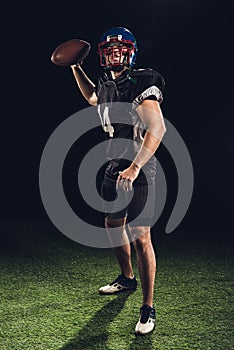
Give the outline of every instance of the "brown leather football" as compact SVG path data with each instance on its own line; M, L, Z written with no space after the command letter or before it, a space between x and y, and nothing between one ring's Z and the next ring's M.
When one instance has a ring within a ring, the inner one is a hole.
M63 66L67 67L77 63L79 63L85 59L89 52L91 47L91 45L87 42L83 40L79 39L71 39L69 40L64 42L57 46L53 52L51 56L51 61L55 64L59 66Z

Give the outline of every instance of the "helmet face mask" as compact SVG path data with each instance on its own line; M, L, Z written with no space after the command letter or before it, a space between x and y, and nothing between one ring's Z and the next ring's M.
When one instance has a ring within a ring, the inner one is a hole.
M125 67L131 67L135 62L137 50L137 47L135 38L131 32L125 28L119 27L115 27L117 28L112 28L108 30L102 35L101 40L98 46L98 52L100 56L100 65L107 69L117 71L121 71Z
M108 66L130 65L130 58L134 51L133 43L129 41L125 40L116 40L115 38L108 41L103 42L99 44L100 64L105 67Z

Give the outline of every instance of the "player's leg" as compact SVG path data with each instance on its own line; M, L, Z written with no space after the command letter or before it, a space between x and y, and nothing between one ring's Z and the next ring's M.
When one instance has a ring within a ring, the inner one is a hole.
M121 273L116 279L109 284L104 286L99 289L99 292L103 294L109 294L116 293L121 291L130 290L135 290L137 286L137 282L133 272L131 258L131 247L129 241L128 236L126 232L125 227L126 218L111 218L107 216L105 220L105 224L108 236L113 247L114 252L120 267ZM113 246L116 244L116 235L118 238L119 246ZM112 244L113 241L115 244Z
M126 218L121 218L115 219L107 217L106 217L105 221L105 225L110 241L112 240L112 235L118 235L118 240L121 244L121 245L113 248L116 257L120 267L121 272L124 276L128 278L132 278L133 276L133 272L131 258L131 247L129 241L128 236L125 229ZM115 228L114 232L111 230Z
M128 219L127 219L129 230L134 247L135 248L138 266L142 286L143 298L143 305L146 304L152 307L153 305L153 298L156 268L156 259L154 249L152 245L150 231L150 226L154 212L154 207L155 197L154 195L155 187L154 183L150 185L139 185L134 187L134 193L133 198L128 208Z
M154 291L154 287L156 271L156 258L153 246L152 245L150 233L150 227L139 226L139 227L131 227L131 233L134 240L134 236L139 237L133 241L134 246L136 253L139 272L141 283L143 297L142 301L142 305L140 309L140 316L135 329L136 334L144 335L149 333L155 328L156 312L153 303Z
M150 227L140 226L142 227L135 227L129 228L134 240L134 236L140 237L133 241L133 243L136 253L138 267L141 283L143 296L142 305L146 304L152 307L153 305L154 288L156 271L156 258L153 246L152 245L150 233Z
M125 229L127 210L126 212L127 199L126 195L123 191L119 191L117 197L116 187L116 183L105 178L103 182L102 187L101 193L103 198L111 203L112 203L112 213L106 213L105 222L105 226L110 243L113 248L115 254L120 267L121 274L111 283L99 289L100 292L107 294L119 292L125 290L132 290L136 289L137 285L136 279L133 275L132 265L131 260L131 247L129 241L128 236ZM118 200L115 199L118 197Z
M136 334L146 334L150 332L154 329L155 321L155 310L153 304L154 289L156 270L156 258L153 246L151 241L150 228L152 219L154 215L154 204L155 198L154 193L155 187L153 183L152 185L143 185L135 186L133 199L128 209L129 216L128 217L129 230L131 235L131 239L133 243L136 253L138 267L141 283L143 297L142 300L142 305L140 309L140 317L135 329Z

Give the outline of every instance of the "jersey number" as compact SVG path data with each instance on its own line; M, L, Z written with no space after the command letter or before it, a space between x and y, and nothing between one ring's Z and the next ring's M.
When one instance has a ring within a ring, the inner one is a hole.
M114 132L114 128L111 124L109 114L109 106L105 105L103 112L101 114L101 105L98 105L98 113L101 120L101 123L104 131L109 133L109 136L112 137L113 137Z

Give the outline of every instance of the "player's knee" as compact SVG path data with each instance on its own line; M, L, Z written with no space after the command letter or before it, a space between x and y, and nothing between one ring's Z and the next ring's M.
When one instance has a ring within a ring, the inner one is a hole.
M151 238L149 229L145 227L140 227L138 228L134 228L134 230L131 230L134 245L137 250L144 250L150 243L151 245Z

